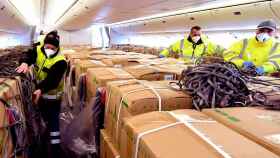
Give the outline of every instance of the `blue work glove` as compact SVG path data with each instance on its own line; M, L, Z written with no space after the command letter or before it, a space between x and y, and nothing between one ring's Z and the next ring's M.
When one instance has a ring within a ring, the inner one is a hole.
M249 68L254 66L255 65L251 62L245 61L243 64L243 68L245 69L249 69Z
M265 72L263 67L259 67L257 68L256 69L256 73L259 75L264 75Z
M160 53L159 58L165 58L165 56L161 54Z

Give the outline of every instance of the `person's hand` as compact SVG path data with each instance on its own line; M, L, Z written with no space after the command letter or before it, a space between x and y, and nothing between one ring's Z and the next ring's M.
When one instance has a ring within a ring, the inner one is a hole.
M246 61L243 63L243 67L244 69L248 69L255 66L254 65L252 62L251 62Z
M37 105L42 94L42 92L39 88L37 91L36 89L33 93L33 102L36 106Z
M27 73L29 69L28 64L27 63L23 63L18 67L16 68L16 72L19 73Z
M263 67L259 67L255 69L257 70L256 71L257 75L260 75L261 76L265 74L264 68Z

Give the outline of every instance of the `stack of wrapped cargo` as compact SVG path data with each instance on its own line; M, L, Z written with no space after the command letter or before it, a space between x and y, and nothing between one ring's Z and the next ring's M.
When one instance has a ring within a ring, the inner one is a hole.
M24 121L23 109L20 97L19 83L19 79L14 79L0 78L0 143L1 141L0 148L0 153L1 157L10 157L14 154L15 146L17 142L16 140L17 140L15 133L11 133L12 131L11 129L15 126L20 124L24 124L23 119ZM21 134L23 133L19 133L17 134Z

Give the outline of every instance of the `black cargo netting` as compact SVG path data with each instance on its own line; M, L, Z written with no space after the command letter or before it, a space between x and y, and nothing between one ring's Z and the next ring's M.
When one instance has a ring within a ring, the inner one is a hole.
M257 90L250 90L247 86L249 83L257 85L272 86L279 91L280 85L268 81L257 79L249 75L248 76L248 72L245 73L239 70L234 64L227 62L217 60L213 63L201 62L197 66L188 68L182 72L182 76L179 82L177 83L182 90L192 95L193 99L193 106L198 110L205 108L218 108L240 106L264 106L276 109L280 109L279 104L274 104L270 102L265 94Z

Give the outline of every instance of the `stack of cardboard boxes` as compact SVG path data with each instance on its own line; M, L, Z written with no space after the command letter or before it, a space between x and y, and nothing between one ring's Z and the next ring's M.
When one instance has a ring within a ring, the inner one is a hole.
M107 97L105 117L105 129L101 135L102 139L101 146L101 154L106 156L101 158L109 158L116 157L116 154L120 153L122 143L121 134L124 127L124 121L135 116L154 111L165 111L179 109L188 109L192 108L191 100L190 96L182 92L171 89L168 85L170 81L144 81L133 79L135 80L128 80L109 82L107 85ZM103 137L106 135L107 139Z
M279 131L280 113L258 108L233 108L204 110L200 112L192 110L192 99L190 95L174 89L170 88L169 83L174 80L178 80L182 71L191 65L185 65L175 59L160 59L148 55L146 56L131 52L124 53L120 51L96 50L91 52L90 57L91 60L81 60L77 66L77 77L86 71L87 95L88 99L94 97L98 88L101 87L105 88L107 92L105 112L105 129L101 131L101 148L100 152L101 158L141 158L145 157L154 158L183 158L187 157L212 158L232 157L253 158L275 158L280 156L280 146Z
M23 106L21 102L20 95L19 84L20 86L20 80L18 79L12 79L0 78L0 98L4 101L0 101L0 151L0 155L6 157L12 157L12 155L14 151L14 147L12 141L12 136L10 132L11 132L9 126L14 123L10 112L8 108L11 108L16 109L17 113L21 114L21 116L25 116L23 114ZM8 105L4 104L6 102Z

